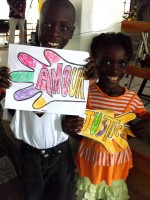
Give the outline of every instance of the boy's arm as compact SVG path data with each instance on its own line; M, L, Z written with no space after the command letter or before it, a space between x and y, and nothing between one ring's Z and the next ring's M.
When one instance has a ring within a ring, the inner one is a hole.
M14 116L15 112L15 110L11 109L4 109L5 94L5 90L9 88L11 86L10 79L9 71L10 71L8 67L2 67L4 66L0 67L0 88L2 92L1 100L1 104L4 111L4 115L8 117L5 118L9 118L7 115L11 114L9 115Z
M11 88L10 75L9 76L10 69L7 67L1 66L0 69L0 87L4 92L6 88L7 90L10 86Z

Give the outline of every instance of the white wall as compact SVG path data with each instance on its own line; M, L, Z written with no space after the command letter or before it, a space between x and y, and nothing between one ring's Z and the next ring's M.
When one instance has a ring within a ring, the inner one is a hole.
M89 51L89 47L92 39L95 35L99 34L102 32L113 32L111 31L117 32L121 30L121 21L123 20L122 15L123 17L124 4L124 0L72 0L70 1L74 4L77 9L77 27L79 27L79 31L75 32L74 35L73 39L67 47L68 48L78 50ZM80 19L78 16L81 16L81 21Z
M26 3L27 3L26 8L26 17L29 23L30 22L34 22L32 23L37 22L38 17L39 19L38 6L38 0L32 0L34 1L30 0L27 0ZM32 5L31 3L32 1Z
M116 27L115 24L120 22L121 21L122 21L123 12L124 4L124 0L95 0L94 3L93 21L93 31L107 31L110 26L111 28L114 24L114 28Z
M8 19L9 17L8 18L9 14L9 8L6 0L0 0L0 19Z
M124 6L124 0L70 0L73 4L75 6L76 12L76 25L75 23L76 28L74 32L74 36L73 37L65 48L66 49L89 51L89 48L92 38L96 35L102 32L113 31L117 32L120 31L120 27L122 19Z

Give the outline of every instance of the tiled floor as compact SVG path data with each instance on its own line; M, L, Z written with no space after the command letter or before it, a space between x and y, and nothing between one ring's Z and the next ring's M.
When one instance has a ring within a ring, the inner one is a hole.
M130 89L131 90L135 92L139 92L138 91L143 80L143 79L135 77L134 76ZM149 98L145 98L141 96L141 98L145 106L148 110L150 113L150 97ZM144 89L142 94L145 94L150 96L150 85L150 81L147 81L147 83ZM121 82L122 85L124 85L130 81L127 80L130 80L130 77L126 78L125 76Z

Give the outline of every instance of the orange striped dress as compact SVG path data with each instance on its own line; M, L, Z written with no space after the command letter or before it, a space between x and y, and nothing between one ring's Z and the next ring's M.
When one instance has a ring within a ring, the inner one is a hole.
M92 184L99 184L104 179L107 185L111 185L111 182L121 179L126 179L130 168L132 167L132 155L129 146L125 149L122 149L113 139L113 144L116 150L114 154L112 154L100 143L91 139L84 137L82 140L79 150L76 156L76 162L79 173L81 177L88 177ZM146 111L144 106L139 97L133 92L125 88L125 93L118 97L111 97L105 94L101 91L97 85L93 85L89 90L88 105L88 109L112 110L115 111L116 115L119 115L126 112L134 112L138 117L142 118L146 118Z

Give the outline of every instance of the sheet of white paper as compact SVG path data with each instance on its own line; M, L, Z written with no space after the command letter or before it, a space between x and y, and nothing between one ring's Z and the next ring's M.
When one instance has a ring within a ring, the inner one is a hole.
M88 52L75 51L55 49L51 49L40 47L10 44L9 46L8 61L8 66L11 70L10 75L11 75L12 87L6 91L6 97L5 108L23 110L55 113L64 114L76 115L83 114L85 110L88 92L89 81L83 79L83 67L86 63L85 59L89 56Z

